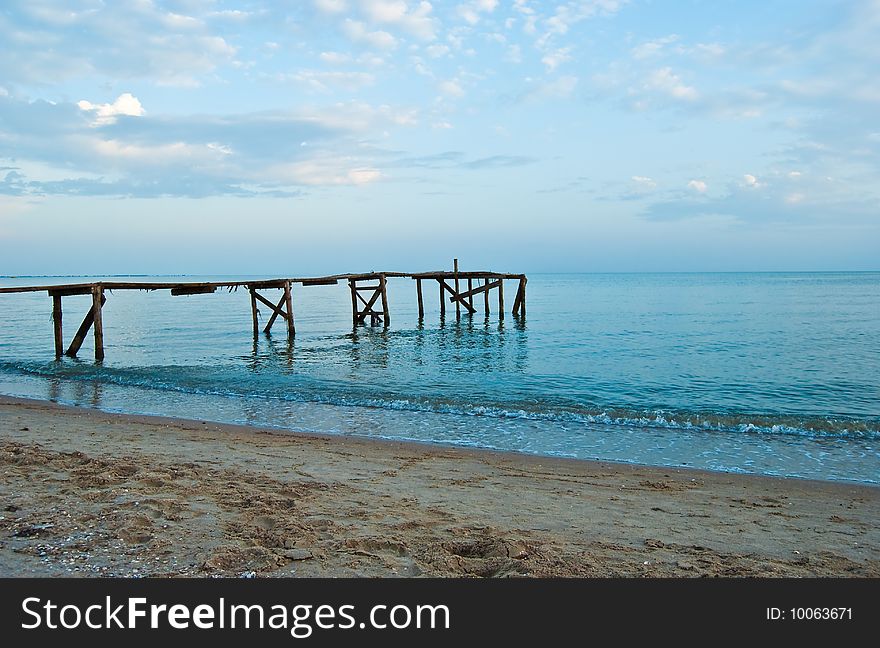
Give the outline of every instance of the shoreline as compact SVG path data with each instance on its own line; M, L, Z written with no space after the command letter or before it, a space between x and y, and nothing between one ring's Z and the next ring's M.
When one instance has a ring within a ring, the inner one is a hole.
M0 575L116 575L419 576L880 576L880 488L872 485L618 463L360 437L327 435L163 417L111 413L51 402L0 396L0 426L3 466L0 499Z
M567 457L511 450L425 441L407 438L309 432L274 426L231 423L209 419L196 419L174 416L107 411L96 407L25 397L0 394L0 408L9 405L44 405L80 412L84 411L112 416L129 423L179 425L207 424L216 428L245 434L252 433L332 442L338 440L354 444L363 443L370 447L376 445L380 448L393 444L421 448L427 451L438 450L460 451L467 455L493 457L505 457L544 464L548 462L575 465L584 464L616 467L623 470L629 468L659 471L693 473L697 475L734 475L748 478L790 481L794 480L811 483L862 486L880 490L880 483L865 482L841 479L820 479L790 475L782 475L714 470L688 466L668 466L591 458Z

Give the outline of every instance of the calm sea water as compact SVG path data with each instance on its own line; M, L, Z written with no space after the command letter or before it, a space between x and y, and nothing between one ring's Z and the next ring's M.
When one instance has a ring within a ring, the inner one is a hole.
M478 315L457 319L450 307L442 323L434 285L426 293L426 318L418 323L413 280L390 280L391 327L352 327L348 286L294 287L297 337L290 346L280 322L273 337L252 338L247 291L185 297L125 291L109 294L104 313L106 361L94 363L90 336L77 359L54 360L50 299L45 293L0 295L0 393L40 398L118 411L191 417L312 432L372 436L501 449L548 455L874 483L880 483L880 273L758 274L530 275L527 320L499 319L493 296L491 316ZM89 306L90 297L65 297L65 337L69 340ZM78 282L81 278L0 279L0 285ZM516 285L510 282L506 291L509 310ZM190 280L233 279L237 277L186 277Z

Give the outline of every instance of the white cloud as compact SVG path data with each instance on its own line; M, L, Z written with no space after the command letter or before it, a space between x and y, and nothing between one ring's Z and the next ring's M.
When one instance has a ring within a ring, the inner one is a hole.
M351 166L352 160L345 158L317 158L311 160L275 166L268 170L268 174L278 182L315 186L365 185L379 180L383 176L378 169L367 167Z
M445 45L436 44L427 47L425 51L430 57L434 58L438 58L442 57L446 55L450 52L450 48Z
M718 43L698 43L691 51L699 57L708 60L713 60L721 57L728 51L724 46Z
M208 17L236 21L242 21L250 18L253 14L252 12L239 10L235 9L236 10L226 10L212 11L208 13Z
M701 180L694 179L687 182L687 187L699 193L704 193L708 190L708 186L706 182Z
M341 129L363 133L371 132L390 126L416 126L419 122L418 111L414 109L405 109L384 105L375 106L361 101L346 101L330 105L314 106L301 110L297 117L306 121L315 123L331 129Z
M553 72L559 65L572 60L571 51L572 47L567 47L563 48L560 48L547 53L542 57L541 61L547 68L548 72Z
M194 145L183 142L175 142L166 144L154 145L128 144L118 140L82 139L82 143L92 150L95 154L110 161L114 160L122 162L161 166L193 160L205 160L215 157L216 149L208 146Z
M348 3L344 0L314 0L314 5L321 11L330 14L336 14L344 12L348 9Z
M679 76L674 73L669 66L653 71L645 83L646 88L660 92L678 100L689 101L693 101L697 99L699 95L695 88L685 85Z
M385 31L369 31L364 23L347 18L343 24L343 31L351 40L357 43L380 49L394 49L397 45L397 40L389 33Z
M443 81L439 85L439 90L444 94L454 97L462 97L465 93L459 82L455 79Z
M631 179L637 186L640 191L648 191L652 190L656 188L657 184L655 180L649 177L643 176L638 176L636 175L631 177Z
M519 98L521 100L564 99L571 96L578 84L578 77L569 75L559 77L550 81L542 80L537 80L526 77L525 82L529 85Z
M674 34L645 42L636 47L631 50L632 57L637 60L652 58L660 54L665 46L678 41L679 37Z
M752 188L758 188L764 185L758 181L757 177L751 174L745 174L743 177L743 181L746 186Z
M435 21L431 15L433 9L431 3L426 1L419 2L412 10L404 0L360 0L361 9L369 20L375 23L393 25L422 40L429 41L436 39Z
M517 3L517 10L527 15L525 30L529 34L537 33L539 24L543 29L543 33L537 38L536 45L543 50L554 38L567 34L572 27L581 22L598 15L608 15L618 12L629 0L571 0L556 5L553 15L546 17L535 16L535 10L523 3Z
M139 100L130 93L122 93L113 103L97 104L93 104L86 100L81 100L77 104L80 110L95 113L95 120L91 123L95 126L115 123L118 115L133 116L142 116L146 113Z
M327 64L336 65L346 64L351 62L351 56L347 54L330 51L324 51L326 52L321 52L319 56L320 60Z
M472 0L471 2L465 3L458 6L456 11L459 16L471 25L477 24L480 20L482 13L492 13L498 7L498 0Z
M366 86L372 85L375 81L374 75L368 73L356 71L335 71L301 70L295 73L278 77L281 81L290 80L304 84L313 90L326 92L333 88L339 88L349 91L354 91Z

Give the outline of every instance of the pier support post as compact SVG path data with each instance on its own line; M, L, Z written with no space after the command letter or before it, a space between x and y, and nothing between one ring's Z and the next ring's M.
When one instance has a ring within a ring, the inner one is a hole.
M103 327L102 308L105 301L103 287L99 285L92 288L92 293L93 303L92 307L94 332L95 356L96 361L102 361L104 358L104 344Z
M489 317L490 311L490 302L489 289L487 288L484 292L484 307L485 315ZM483 285L486 286L489 284L489 277L483 279Z
M94 295L95 288L91 288L87 294L92 294L93 298L93 303L74 336L72 341L65 354L70 357L75 357L80 349L89 331L94 326L96 310L101 310L95 308ZM107 301L101 288L99 304L102 305ZM101 340L102 358L103 356L103 328L101 328ZM96 340L96 352L98 346ZM80 295L85 293L76 293Z
M386 327L390 321L390 316L386 285L386 274L378 273L349 279L349 283L352 297L353 324L356 326L361 323L365 323L366 317L369 316L371 324L375 325L382 321ZM358 286L357 281L371 281L375 279L378 283ZM381 314L373 308L381 298L382 308ZM368 300L361 295L362 291L371 291L372 293ZM363 310L359 310L359 301L363 303Z
M475 310L473 307L473 295L471 291L473 290L473 282L471 278L467 279L468 292L470 293L468 299L470 308L470 312L472 315Z
M524 318L526 313L525 299L526 297L526 287L527 279L525 276L521 276L519 280L519 284L512 311L514 316L518 315Z
M424 317L424 311L422 289L422 280L419 278L416 279L417 288L418 310L418 317L421 321Z
M499 317L500 321L504 319L504 282L503 278L499 280L500 282L498 288L498 299Z
M64 353L63 342L62 315L62 296L57 294L52 296L53 302L53 312L54 340L55 352L56 358L60 358Z
M458 259L456 258L453 265L454 271L454 286L456 295L458 295L460 291L458 272ZM455 304L456 310L456 318L460 317L460 303L456 300Z
M445 317L446 308L445 303L445 294L444 283L442 279L438 279L439 288L440 296L440 317L443 318Z
M292 340L295 336L295 330L294 313L292 304L291 283L290 281L286 281L284 285L284 300L287 313L287 321L288 337Z
M388 326L390 322L390 315L386 285L386 278L385 274L379 274L379 284L381 292L381 296L383 311L384 326Z
M252 303L252 307L254 311L254 318L255 334L259 333L256 318L256 302L258 301L270 309L272 313L264 329L264 333L269 334L275 322L279 316L286 321L287 325L288 337L292 339L295 335L294 318L292 303L290 281L286 281L276 286L268 286L271 288L281 288L282 294L277 303L274 303L258 292L256 288L251 288Z
M258 312L257 305L256 292L254 288L250 288L249 292L250 292L252 311L253 334L256 339L259 335Z
M352 308L353 326L357 326L358 322L358 317L357 292L355 282L352 278L348 280L351 294Z

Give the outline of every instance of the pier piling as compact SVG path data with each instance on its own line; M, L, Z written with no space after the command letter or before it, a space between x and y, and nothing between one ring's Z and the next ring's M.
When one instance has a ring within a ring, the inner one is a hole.
M64 354L63 341L62 312L62 299L61 295L56 294L52 295L53 303L53 317L54 339L55 352L56 358L60 358Z
M93 332L95 351L95 357L96 361L102 361L104 358L104 345L102 309L105 302L103 286L98 285L92 288L92 296L93 328Z

